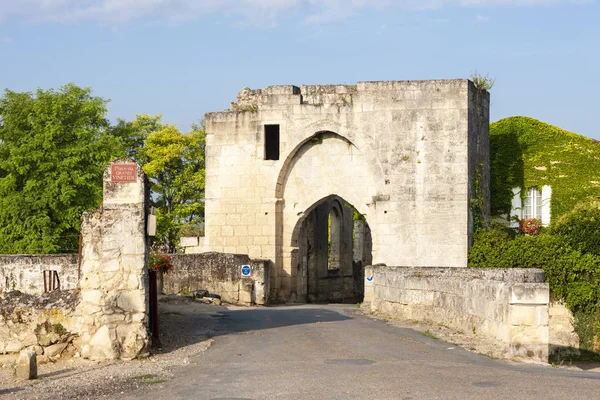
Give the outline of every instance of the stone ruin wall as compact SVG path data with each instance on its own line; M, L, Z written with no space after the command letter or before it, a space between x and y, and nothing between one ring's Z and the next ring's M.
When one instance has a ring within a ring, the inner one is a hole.
M78 264L78 255L74 254L57 254L55 255L0 255L0 292L5 292L17 290L23 293L34 294L38 295L44 293L44 271L56 271L60 284L60 290L71 290L77 287L79 277Z
M145 177L140 167L129 160L120 160L113 162L104 172L104 199L102 209L84 213L82 224L83 243L82 248L81 279L79 286L81 290L81 302L77 309L83 319L80 332L82 341L82 356L91 359L130 359L148 354L150 341L148 333L148 283L147 262L148 244L146 238L146 215L147 211ZM115 175L114 166L134 167L129 181L122 182Z
M39 362L47 362L61 356L63 352L67 351L73 354L80 350L81 343L77 333L80 327L80 323L76 312L76 308L80 301L79 292L70 290L45 293L41 296L24 294L17 291L9 292L0 294L0 354L17 353L25 348L36 352Z
M269 263L264 260L252 260L247 255L214 253L203 253L201 254L185 254L172 256L173 269L168 273L163 275L163 292L168 294L172 293L179 294L189 294L198 290L206 290L213 294L219 295L222 301L227 303L247 306L256 305L264 305L268 304L269 284ZM252 274L248 277L242 277L241 270L242 265L250 265Z
M364 308L370 312L407 320L421 320L450 327L468 334L480 335L495 341L499 353L513 359L526 359L547 362L549 354L564 343L549 342L549 337L556 338L549 334L549 287L544 281L544 271L540 269L467 269L391 267L383 265L368 266L366 274L371 280L365 280Z
M293 257L299 246L293 230L312 206L329 195L339 195L365 216L372 232L373 262L422 267L466 267L473 218L469 200L478 194L484 202L490 197L486 192L489 176L486 169L489 147L486 125L489 121L489 93L480 93L468 79L467 80L359 82L356 86L332 85L274 86L259 90L244 89L228 111L206 114L207 147L206 152L206 233L203 250L243 254L272 261L271 294L284 300L305 298L304 270L299 259ZM280 125L279 160L265 160L265 129L266 125ZM476 179L481 190L474 189Z

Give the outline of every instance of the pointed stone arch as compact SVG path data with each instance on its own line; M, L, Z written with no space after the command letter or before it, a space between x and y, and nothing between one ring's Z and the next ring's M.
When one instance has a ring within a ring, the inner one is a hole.
M375 179L383 179L374 167L375 163L366 155L348 138L338 133L324 128L335 128L340 126L327 121L327 123L313 124L317 131L297 145L284 162L278 177L276 191L276 249L275 270L271 283L273 288L279 288L276 295L281 298L292 298L303 292L303 284L293 263L294 254L298 249L297 243L293 243L293 232L298 221L312 205L329 196L336 195L344 199L354 206L361 215L374 214L373 198L377 195ZM377 233L373 233L374 242Z

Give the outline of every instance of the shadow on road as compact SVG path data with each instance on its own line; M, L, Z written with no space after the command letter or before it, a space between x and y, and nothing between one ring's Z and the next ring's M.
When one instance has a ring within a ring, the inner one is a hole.
M304 305L294 306L266 307L241 309L243 308L228 309L222 306L208 305L191 302L186 304L160 304L159 309L160 337L161 346L154 349L154 353L166 353L174 351L181 347L192 345L213 337L244 332L271 329L295 325L332 322L350 320L351 318L338 312L316 306L308 306Z
M270 308L259 308L244 310L231 310L218 313L213 317L222 321L215 330L216 335L237 332L252 331L277 328L294 325L331 322L348 320L352 318L328 309L287 306L286 307Z

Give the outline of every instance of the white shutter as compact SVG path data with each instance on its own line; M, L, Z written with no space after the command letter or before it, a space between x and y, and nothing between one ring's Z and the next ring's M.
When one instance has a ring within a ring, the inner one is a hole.
M522 219L522 205L521 192L521 188L512 188L513 194L509 222L509 226L515 228L519 228L519 220Z
M551 213L551 208L550 206L552 190L550 186L543 186L541 195L542 217L542 225L547 227L550 223Z

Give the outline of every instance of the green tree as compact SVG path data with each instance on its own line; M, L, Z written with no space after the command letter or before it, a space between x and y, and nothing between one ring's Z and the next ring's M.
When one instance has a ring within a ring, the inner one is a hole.
M125 155L121 140L110 133L110 125L106 117L106 99L92 96L90 88L81 88L73 84L68 84L55 91L38 89L35 93L20 93L7 90L0 98L0 253L48 253L76 251L82 211L98 207L102 199L102 176L105 166L113 158Z
M116 125L111 128L112 135L120 138L126 150L127 157L132 159L141 164L144 164L143 154L142 150L146 140L151 133L157 131L164 129L166 125L161 122L162 115L156 115L140 114L132 121L127 121L123 119L117 119Z
M189 134L183 134L173 125L168 125L157 131L151 133L147 138L140 158L145 161L143 169L151 183L152 203L157 209L157 235L154 242L159 245L166 245L169 252L175 252L182 229L193 230L202 224L204 211L205 164L204 160L205 140L205 134L203 126L194 126Z

